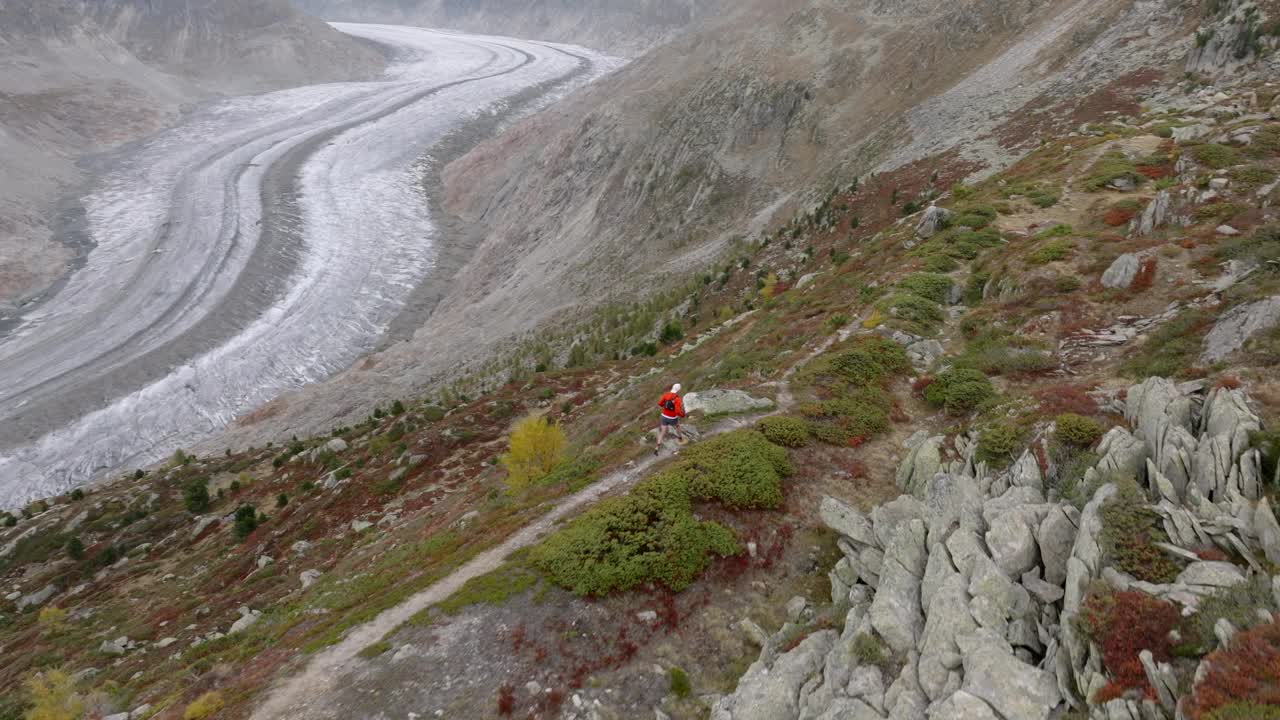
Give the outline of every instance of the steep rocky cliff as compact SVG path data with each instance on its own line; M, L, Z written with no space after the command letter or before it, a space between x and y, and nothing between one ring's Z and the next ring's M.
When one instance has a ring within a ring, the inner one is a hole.
M711 17L734 5L723 0L454 0L298 0L298 6L309 13L328 20L412 24L574 43L628 54L638 52L674 35L698 20Z

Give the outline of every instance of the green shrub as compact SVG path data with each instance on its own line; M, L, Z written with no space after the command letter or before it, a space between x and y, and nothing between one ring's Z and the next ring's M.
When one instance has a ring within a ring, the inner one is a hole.
M1262 165L1250 165L1233 170L1230 174L1232 181L1243 188L1251 190L1271 183L1276 180L1277 174L1274 170Z
M733 508L774 508L782 502L781 478L792 471L784 449L769 443L761 433L745 430L722 435L689 448L672 468L637 485L628 495L606 500L573 521L530 551L530 561L558 584L584 596L598 596L654 581L676 592L688 586L709 563L711 555L728 556L739 551L732 531L716 523L696 520L693 513L693 501L714 501Z
M667 322L663 327L658 338L659 343L663 345L668 345L683 339L684 335L684 331L682 325L678 322L673 320Z
M1273 273L1280 269L1280 223L1259 227L1251 236L1231 238L1221 243L1215 250L1216 257L1223 260L1236 259L1252 261L1264 271Z
M225 703L221 693L214 691L203 694L185 708L183 715L183 720L202 720L224 709Z
M670 686L670 691L678 698L683 699L688 697L691 693L692 689L690 680L686 672L682 669L678 667L672 667L669 672Z
M1159 516L1146 506L1146 500L1134 479L1126 478L1117 482L1118 491L1101 506L1102 532L1102 545L1105 553L1118 568L1140 580L1160 584L1171 583L1182 569L1166 552L1155 546L1157 542L1168 543L1169 539L1162 527Z
M1057 367L1058 363L1051 355L1045 352L1033 341L1000 329L992 329L980 332L966 344L964 353L956 361L957 366L970 367L989 375L1000 375L1038 373Z
M936 303L913 294L899 293L890 296L880 303L880 309L891 317L903 322L911 330L920 334L928 334L945 316L943 309Z
M1089 171L1089 175L1084 182L1085 189L1091 191L1100 191L1116 180L1127 179L1135 185L1143 183L1147 178L1138 172L1135 164L1119 151L1112 151L1104 154Z
M985 249L999 246L1004 243L1003 237L991 230L976 230L974 231L964 231L943 236L947 249L947 254L958 259L973 260Z
M1240 701L1236 702L1230 702L1219 707L1204 717L1204 720L1280 720L1280 706L1269 704L1265 705L1247 701Z
M905 278L898 283L898 287L907 292L939 304L946 303L952 291L953 281L950 277L940 274L922 272L914 274Z
M938 375L924 390L924 397L932 405L944 408L949 414L958 415L972 411L995 396L995 391L986 375L979 371L971 368L952 368Z
M1056 427L1056 436L1059 441L1069 445L1080 447L1090 447L1102 436L1104 429L1099 423L1091 418L1072 413L1058 415L1055 421Z
M853 436L847 429L837 424L820 423L815 421L808 424L810 434L821 443L841 447L846 447Z
M358 656L364 659L371 660L384 654L392 649L391 643L385 640L381 640L363 648L358 652Z
M211 503L206 479L190 480L183 488L184 504L187 510L193 514L202 514L208 510Z
M70 559L77 561L83 560L85 556L85 547L82 541L77 537L72 537L65 543L65 552Z
M906 371L910 366L904 349L892 341L877 337L863 339L855 344L851 349L831 355L828 361L831 370L844 380L858 387L867 387L878 384L895 374Z
M786 450L771 443L759 432L743 430L719 436L699 443L685 450L681 460L672 472L679 473L685 481L693 499L718 502L736 509L773 509L782 504L781 478L793 473Z
M1173 127L1166 125L1161 125L1153 128L1151 133L1157 137L1167 139L1173 137Z
M421 413L424 419L428 422L437 422L445 418L446 412L444 409L437 406L427 406L422 409Z
M1213 143L1205 143L1191 147L1190 152L1198 163L1212 169L1222 169L1237 164L1239 160L1239 156L1235 149L1224 145Z
M1256 610L1262 609L1272 612L1278 611L1269 579L1264 575L1256 575L1245 582L1218 590L1201 600L1194 615L1189 618L1189 625L1195 636L1187 640L1198 643L1198 653L1210 652L1217 644L1214 627L1218 620L1225 618L1238 629L1243 630L1262 624Z
M854 637L850 647L852 655L859 665L874 666L880 666L886 664L888 654L884 643L873 634L861 633Z
M968 227L974 230L980 230L991 224L997 218L997 212L995 208L988 205L976 205L963 208L952 218L950 225L957 227Z
M770 442L781 446L795 448L804 446L809 441L809 433L808 424L801 419L784 416L774 416L764 418L757 423L757 428Z
M923 268L926 272L933 273L948 273L960 268L956 260L947 255L941 254L934 254L926 258L923 264Z
M258 515L256 509L250 505L243 505L237 508L234 518L234 532L238 538L243 539L252 533L258 526Z
M977 454L979 460L1000 466L1004 466L1010 463L1014 458L1014 453L1022 448L1025 436L1025 430L1010 423L1003 422L991 425L983 429L979 435Z
M1120 365L1120 369L1126 376L1143 378L1155 376L1169 377L1184 376L1194 364L1201 350L1202 339L1214 317L1200 310L1190 310L1184 312L1169 322L1153 330L1133 356Z
M1028 254L1027 259L1028 263L1035 265L1041 265L1064 260L1070 257L1075 249L1075 243L1071 239L1061 238L1045 244Z

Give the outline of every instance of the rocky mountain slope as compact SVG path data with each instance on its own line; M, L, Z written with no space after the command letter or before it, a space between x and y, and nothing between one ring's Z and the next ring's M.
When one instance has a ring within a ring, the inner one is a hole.
M70 717L165 718L382 717L941 720L1268 719L1280 708L1280 529L1272 510L1280 496L1280 213L1280 32L1271 6L1249 21L1235 5L1188 15L1188 43L1140 82L1111 83L1072 101L1092 117L1044 115L1032 147L980 180L953 182L957 159L946 149L895 169L838 177L807 206L638 304L607 307L512 355L469 383L391 402L355 422L246 449L177 455L167 464L0 517L0 699L0 719L61 706ZM554 421L566 436L550 470L517 477L513 425L529 415ZM685 384L695 443L653 450L654 399L675 380ZM1232 44L1252 26L1228 73L1193 72L1217 37Z
M876 170L899 172L905 180L920 169L911 163L929 155L946 158L928 171L940 185L1002 167L1038 143L1043 134L1098 118L1098 109L1081 100L1098 94L1120 98L1155 81L1185 60L1200 9L1188 2L913 2L795 3L754 0L641 57L615 75L516 126L446 167L443 205L470 233L470 258L427 323L410 342L401 343L333 381L281 400L230 436L234 445L261 442L284 431L313 431L360 416L387 393L405 396L453 379L490 357L493 349L550 331L602 302L625 302L688 277L734 243L754 238L793 211L813 206L822 199L815 187L829 188L844 178Z
M619 54L638 54L665 39L672 37L696 22L732 8L733 4L717 0L540 0L533 1L491 0L298 0L299 7L317 17L333 21L368 22L419 25L569 43L598 48Z
M864 176L685 288L621 318L668 326L658 347L637 330L634 358L533 373L480 398L438 397L384 407L361 424L274 447L174 461L139 478L30 506L0 538L8 606L4 615L5 687L35 676L75 694L91 712L194 717L395 715L581 717L925 717L1161 717L1267 717L1275 685L1274 598L1277 388L1276 213L1280 126L1271 68L1255 57L1246 71L1216 82L1176 80L1139 94L1140 110L1105 94L1094 98L1104 119L1058 134L1018 163L978 184L931 188L926 172L909 184L890 174ZM586 565L600 522L641 503L676 497L634 528L661 538L690 511L668 483L695 482L697 517L732 532L733 545L612 565L612 554ZM514 486L496 463L512 420L529 412L557 417L570 439L564 462L536 484ZM653 395L674 378L702 392L688 401L704 441L655 462L646 439ZM558 530L539 519L606 493L622 493ZM6 710L18 713L39 694L32 684ZM499 566L485 550L527 548Z
M76 164L83 154L101 152L170 124L185 105L223 94L242 94L295 85L374 76L384 64L381 54L294 10L286 0L190 0L174 4L133 0L32 2L0 0L0 323L6 308L45 289L83 249L64 239L74 235L75 219L60 212L58 198L82 176ZM64 227L50 227L50 217L66 222Z

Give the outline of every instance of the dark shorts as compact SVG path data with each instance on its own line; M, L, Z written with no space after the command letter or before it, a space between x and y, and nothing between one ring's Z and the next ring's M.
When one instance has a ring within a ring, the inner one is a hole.
M661 416L661 425L665 427L674 427L679 425L680 418L668 418L665 416Z

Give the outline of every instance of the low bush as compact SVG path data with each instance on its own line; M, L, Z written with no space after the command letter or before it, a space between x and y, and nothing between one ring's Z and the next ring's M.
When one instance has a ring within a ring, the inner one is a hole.
M682 669L678 667L673 667L669 669L670 690L672 694L681 699L686 698L691 694L692 690L691 682L686 672Z
M951 219L950 225L957 227L966 227L976 230L980 230L991 224L997 218L997 212L995 208L988 205L976 205L960 208L955 216Z
M257 527L259 523L257 509L251 505L243 505L237 508L234 517L234 531L237 537L241 539L248 537Z
M757 429L763 434L766 439L775 444L786 447L796 448L804 446L809 441L809 428L807 423L801 419L784 416L765 417L757 423Z
M1194 693L1185 708L1189 720L1261 720L1280 717L1276 710L1280 708L1280 622L1273 622L1238 633L1228 647L1219 649L1205 657L1203 664L1208 670L1195 686Z
M977 370L969 368L952 368L935 377L923 392L924 398L932 405L944 408L949 414L958 415L970 412L995 397L995 391L986 375Z
M1244 189L1252 190L1274 182L1278 176L1274 170L1262 165L1250 165L1233 170L1229 175L1234 183Z
M83 698L76 692L74 680L62 670L52 669L35 674L25 681L30 705L24 717L30 720L80 720L85 710Z
M202 478L193 480L185 484L183 490L184 506L191 514L201 514L209 510L211 500L206 480Z
M211 691L203 694L187 706L183 714L184 720L202 720L218 712L224 708L225 702L220 692Z
M854 637L851 646L851 653L859 665L881 666L887 663L888 657L888 652L884 643L873 634L861 633Z
M1190 153L1200 165L1213 169L1222 169L1239 163L1239 155L1234 148L1216 143L1205 143L1190 147Z
M1280 223L1260 227L1250 236L1233 238L1223 242L1215 249L1215 257L1223 260L1236 259L1250 261L1257 265L1265 272L1280 272Z
M1105 553L1117 568L1143 581L1160 584L1171 583L1181 571L1181 565L1154 544L1158 542L1168 543L1169 539L1161 524L1159 516L1147 507L1146 500L1133 478L1126 478L1117 482L1118 491L1101 506L1102 532L1102 545Z
M1104 431L1102 425L1091 418L1072 413L1065 413L1058 416L1055 420L1056 429L1055 433L1058 440L1068 445L1087 448L1092 446L1102 435Z
M939 304L946 303L952 291L954 281L946 275L922 272L914 274L905 278L898 283L898 287L907 292Z
M1214 320L1213 316L1201 310L1188 310L1151 332L1145 341L1130 358L1121 364L1120 371L1130 377L1144 378L1155 376L1169 377L1186 376L1193 367L1202 348L1202 339Z
M907 329L918 334L930 334L945 317L942 307L936 303L914 294L904 293L896 293L881 301L879 308L887 315L905 325Z
M830 354L827 360L830 370L848 383L856 387L868 387L879 384L894 375L911 368L904 349L896 343L882 338L875 337L862 339L854 344L850 349Z
M1000 467L1007 466L1014 458L1014 454L1023 447L1025 436L1025 430L1011 423L1001 422L989 426L983 429L979 435L977 450L977 459Z
M1075 250L1075 242L1067 238L1059 238L1040 246L1027 255L1027 262L1033 265L1043 265L1069 259Z
M1207 652L1218 643L1213 627L1220 619L1226 619L1237 629L1247 629L1263 623L1256 612L1260 609L1275 613L1278 609L1269 579L1265 574L1259 574L1242 583L1221 589L1201 600L1197 607L1197 612L1189 618L1188 640L1198 644L1199 653Z
M712 555L727 556L739 552L733 532L718 523L698 520L693 513L693 501L714 501L732 508L775 508L782 502L781 479L792 472L785 450L769 442L759 432L744 430L722 435L689 448L672 468L637 485L628 495L606 500L573 521L530 551L530 563L547 573L554 582L582 596L598 596L652 582L676 591L684 589L706 568Z
M958 366L969 367L990 375L1014 375L1039 373L1058 367L1058 362L1037 343L1004 330L989 329L980 331L966 343L964 353L955 361Z
M684 330L680 323L674 320L666 323L663 327L658 338L658 342L663 345L668 345L683 339L684 335Z
M1143 183L1147 178L1137 171L1136 164L1119 151L1113 151L1104 154L1093 166L1083 184L1085 189L1089 191L1099 191L1118 180L1127 180L1136 185Z
M1156 662L1168 662L1173 657L1169 631L1177 629L1182 620L1177 605L1137 592L1096 593L1091 591L1082 606L1079 620L1088 637L1101 649L1103 662L1110 679L1107 685L1098 690L1092 702L1100 704L1120 696L1130 690L1137 690L1147 697L1155 697L1154 689L1149 684L1139 658L1141 650L1149 650Z

